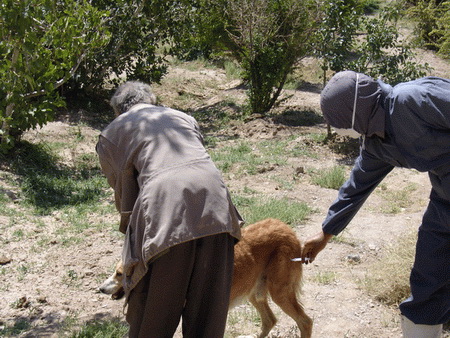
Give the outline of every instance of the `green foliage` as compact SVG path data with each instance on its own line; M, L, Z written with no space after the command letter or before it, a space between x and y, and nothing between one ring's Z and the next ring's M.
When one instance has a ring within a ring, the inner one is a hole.
M312 179L313 183L320 186L320 187L332 189L339 189L346 180L344 167L339 166L333 166L335 167L319 170L312 173Z
M118 320L110 320L108 321L94 321L86 323L79 332L72 334L72 338L122 338L127 334L128 330L128 326Z
M84 162L79 163L78 167L69 167L60 163L57 157L44 145L34 145L27 143L20 143L13 151L8 161L10 166L21 178L21 189L27 203L33 205L40 214L47 214L56 209L69 205L79 205L92 202L104 196L107 184L103 176L97 163L93 166L89 166ZM7 162L6 157L2 161Z
M446 58L450 58L450 1L446 1L441 3L442 15L438 15L437 27L435 31L439 36L437 43L439 47L439 54Z
M231 55L242 69L241 76L248 87L248 113L266 114L275 105L288 75L292 70L296 62L310 52L310 45L308 41L316 23L316 8L313 0L298 1L294 0L233 0L229 1L221 0L208 1L204 0L197 0L185 8L182 24L187 30L181 33L178 37L174 36L175 47L173 51L187 59L200 56L212 58L220 54Z
M340 71L350 69L364 73L373 77L383 76L384 80L393 84L423 76L429 68L427 64L421 65L413 61L415 56L410 45L400 40L397 22L404 12L401 4L395 2L381 9L376 15L369 16L363 15L367 9L368 3L358 1L328 0L322 3L321 11L323 19L315 38L316 56L322 59L322 68L324 72L324 84L326 80L326 70Z
M321 2L321 13L322 21L315 35L314 50L315 56L322 60L323 80L325 85L327 79L326 72L330 69L334 71L342 71L347 67L354 43L362 13L362 8L357 0L352 0L348 1L340 0L335 1L331 0Z
M104 45L109 37L102 26L107 12L99 11L90 5L88 1L48 0L27 0L23 1L3 0L0 3L0 54L3 61L0 65L0 150L5 151L11 148L22 133L27 130L43 124L52 119L55 108L65 104L56 89L68 81L70 77L74 75L81 62L95 49Z
M366 32L366 34L363 41L358 43L355 49L358 56L356 60L349 62L349 68L366 74L375 78L382 76L385 81L394 85L400 82L408 81L420 77L425 76L426 72L429 68L428 64L420 65L413 61L415 56L410 45L403 43L399 40L399 32L397 26L397 22L403 11L398 4L394 4L383 9L377 17L365 17L361 23L362 30Z
M418 0L409 10L409 14L415 19L416 25L416 33L426 47L438 51L438 53L447 58L450 58L450 1L442 1L438 2L433 0Z
M158 82L166 72L167 67L164 61L164 57L157 52L158 47L166 41L170 31L168 26L172 8L178 1L166 1L160 0L154 1L124 0L93 0L92 5L99 9L110 13L109 19L105 22L104 27L112 35L107 45L93 53L81 65L77 75L71 84L76 88L86 88L90 91L102 89L105 85L114 86L123 81L119 78L124 76L129 80L139 80L149 83Z
M306 1L286 0L282 1L260 0L233 0L226 2L225 9L226 31L228 35L229 49L235 59L239 61L243 70L243 78L248 86L249 112L253 114L265 114L276 104L279 96L289 74L298 60L306 56L310 51L309 38L315 26L315 8L312 1Z

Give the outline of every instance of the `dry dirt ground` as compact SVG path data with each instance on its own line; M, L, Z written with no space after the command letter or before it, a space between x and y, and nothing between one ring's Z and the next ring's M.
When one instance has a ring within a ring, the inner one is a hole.
M116 317L123 320L122 301L115 301L97 291L99 285L111 271L121 252L122 235L112 230L118 219L113 212L100 217L93 215L91 222L94 226L77 234L79 241L65 246L59 230L67 226L67 218L58 211L46 216L35 216L25 213L21 216L20 192L11 181L15 179L12 173L2 171L0 177L0 193L9 196L4 209L13 211L0 215L0 273L0 335L10 336L8 328L26 322L30 326L17 335L28 337L55 337L66 336L69 328L95 319L104 320ZM395 169L385 180L382 188L377 189L345 231L339 240L331 242L313 263L304 267L303 303L307 312L314 320L313 337L335 338L342 337L401 337L398 308L385 306L367 292L364 283L374 263L385 259L386 249L396 244L399 239L417 228L426 205L430 187L426 174L411 170ZM308 146L315 156L288 157L286 166L271 166L255 175L224 175L225 179L231 191L241 191L244 186L274 198L287 197L297 201L303 201L316 210L304 223L294 225L300 239L304 239L320 230L321 223L330 204L335 198L338 191L313 185L308 170L334 166L339 163L351 169L351 159L313 143ZM246 97L235 80L229 80L223 72L211 68L198 72L174 67L160 86L154 86L162 104L170 105L183 95L192 102L183 103L195 110L232 98L236 102ZM246 122L233 122L221 131L215 131L216 135L234 135L232 139L224 138L220 146L244 139L257 140L290 138L291 146L304 146L310 133L325 133L327 127L321 123L310 126L292 126L268 120L257 119ZM92 154L100 130L86 124L76 125L63 119L26 134L26 139L32 142L66 142L77 132L84 140L59 154L68 162L81 153ZM255 311L248 303L230 311L226 337L250 336L256 338L260 325ZM286 94L293 95L282 104L285 109L318 111L319 90L313 86L304 90L291 90ZM273 306L279 320L270 337L299 337L299 332L292 319ZM396 213L386 211L394 201L387 199L383 191L401 191L412 186L407 197L409 202ZM438 75L450 76L448 63L443 63L447 68L438 68ZM280 186L280 180L289 181L289 190Z

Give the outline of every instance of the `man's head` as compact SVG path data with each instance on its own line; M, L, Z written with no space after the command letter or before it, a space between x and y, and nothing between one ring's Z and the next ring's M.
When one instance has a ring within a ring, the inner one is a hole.
M324 116L326 120L330 125L339 130L344 130L349 135L357 135L357 134L370 136L377 135L384 138L384 123L385 119L384 112L379 103L381 92L378 82L364 74L351 71L343 71L335 74L324 88L321 94L320 104Z
M156 104L156 98L151 89L149 85L141 82L135 81L128 81L119 86L112 97L110 103L117 116L129 110L133 106L140 103L152 104L152 105Z

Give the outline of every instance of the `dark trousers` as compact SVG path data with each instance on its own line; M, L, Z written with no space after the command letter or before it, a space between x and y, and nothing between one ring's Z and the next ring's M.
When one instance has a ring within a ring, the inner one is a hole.
M131 292L128 301L127 321L130 325L129 337L167 338L173 337L181 317L182 323L183 337L210 338L218 338L224 335L229 303L229 298L233 269L235 239L227 233L202 238L177 245L171 248L168 253L160 257L149 265L149 271Z
M450 173L438 176L430 172L430 177L433 188L430 198L430 202L423 218L423 222L419 229L415 260L410 279L411 289L411 296L400 305L400 312L416 324L433 325L447 323L450 319Z

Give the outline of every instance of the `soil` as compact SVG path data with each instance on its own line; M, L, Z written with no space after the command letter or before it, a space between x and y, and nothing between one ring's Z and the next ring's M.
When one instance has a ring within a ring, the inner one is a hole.
M116 214L92 215L92 224L106 224L101 232L98 226L82 231L77 242L66 244L59 230L67 226L67 220L59 211L45 216L30 215L20 202L21 194L14 182L19 179L5 169L0 176L0 193L9 196L4 209L13 211L0 213L0 336L45 337L67 336L71 329L92 320L124 319L122 303L98 292L98 286L111 272L121 252L122 234L111 229L118 219ZM314 263L304 266L304 280L302 300L306 311L314 320L313 337L401 337L397 306L388 306L376 300L362 284L374 264L384 259L387 249L396 243L401 237L417 228L427 203L430 186L427 175L413 170L395 169L383 182L384 190L400 191L410 184L414 186L408 197L409 204L395 213L385 212L393 202L375 191L344 232L342 241L331 241ZM315 156L301 156L290 158L285 166L269 165L257 175L223 175L231 191L241 191L245 186L272 197L285 197L304 202L316 210L304 223L295 225L295 229L301 241L318 232L328 208L337 195L337 191L312 184L308 169L319 169L342 163L349 172L354 157L332 151L330 147L310 142L309 133L326 133L326 125L320 121L304 126L289 122L289 113L280 120L275 117L245 121L234 121L222 129L204 131L208 135L213 135L221 139L219 146L245 139L256 140L290 138L291 146L302 146L306 143ZM245 100L245 92L239 85L239 81L227 79L225 73L214 68L195 71L173 67L161 85L153 87L161 102L167 106L180 105L180 97L184 98L183 106L195 111L216 105L231 98L236 102ZM93 154L96 140L101 128L84 124L76 124L62 118L37 130L28 132L25 137L30 142L66 142L77 132L83 141L62 150L60 155L69 163L80 154ZM259 331L259 324L255 310L248 303L230 311L226 337L256 337ZM278 110L285 112L292 110L318 112L320 86L311 85L285 92L286 99ZM273 305L279 324L270 332L270 337L300 337L294 321ZM450 64L440 61L439 75L450 77ZM28 322L28 327L14 334L9 328ZM280 187L280 180L290 181L290 189ZM450 337L448 330L444 337Z

